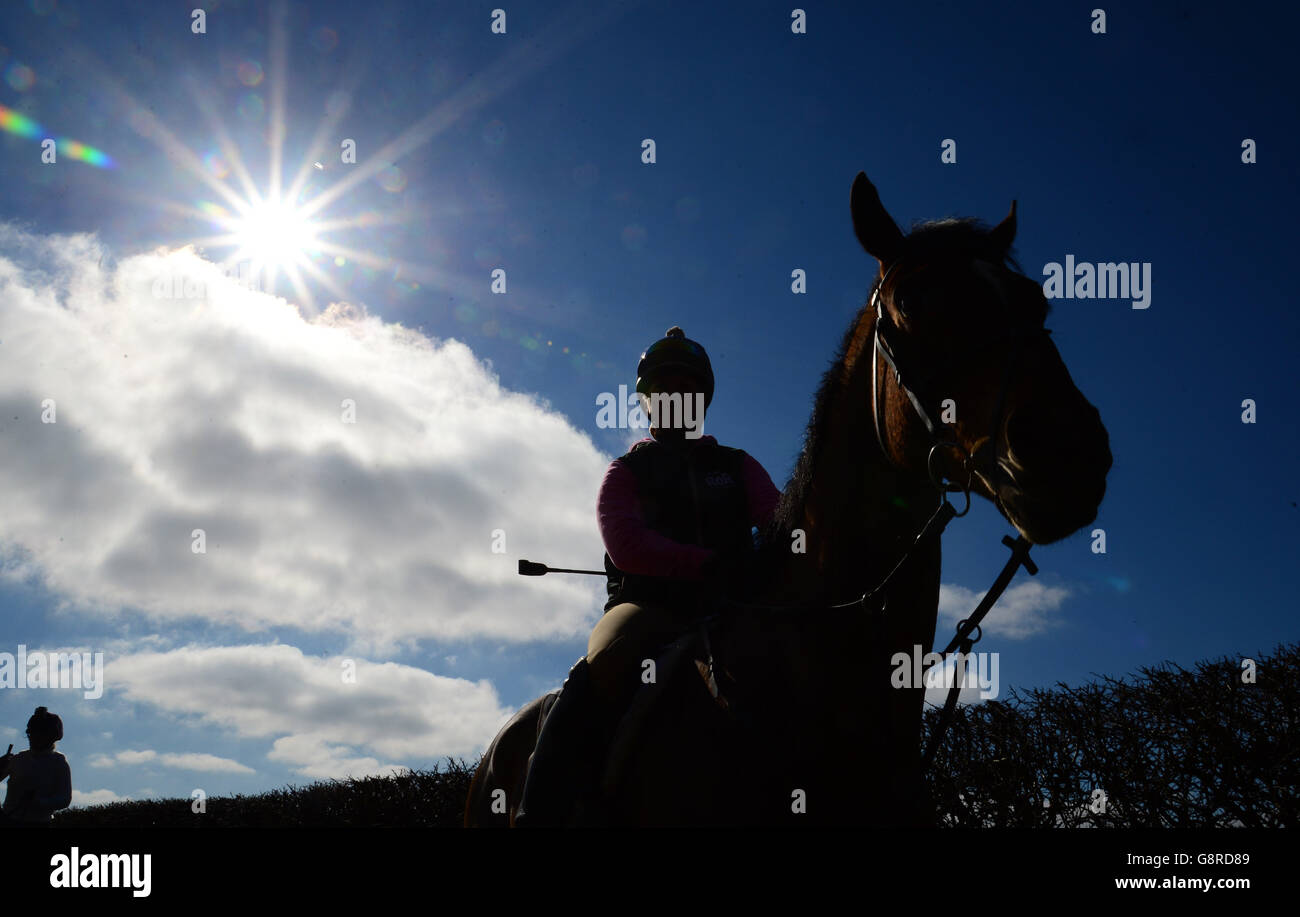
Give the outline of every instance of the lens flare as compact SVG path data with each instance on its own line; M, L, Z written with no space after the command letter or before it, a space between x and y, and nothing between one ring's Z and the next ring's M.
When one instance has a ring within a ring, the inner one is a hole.
M117 167L115 161L104 152L96 148L61 135L56 139L54 148L59 156L88 163L99 168L110 169ZM28 139L37 139L49 136L48 132L36 121L14 110L0 104L0 130Z

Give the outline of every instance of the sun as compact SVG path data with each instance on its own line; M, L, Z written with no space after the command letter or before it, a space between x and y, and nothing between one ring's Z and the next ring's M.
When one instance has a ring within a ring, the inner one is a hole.
M269 266L286 267L297 264L308 252L317 246L314 223L293 208L280 201L267 201L249 208L247 213L236 219L234 231L238 238L237 244L253 259L264 260Z
M246 205L239 214L232 217L228 225L236 251L231 260L245 260L251 262L255 272L265 271L270 279L281 271L292 276L309 263L309 253L318 250L317 227L309 217L283 200L271 198Z
M321 238L339 223L312 219L317 208L310 201L300 206L292 204L293 195L280 196L274 193L263 196L250 186L248 197L242 198L230 191L224 193L231 210L209 202L201 202L202 213L210 222L224 230L224 234L193 240L197 245L233 249L233 253L222 260L222 267L233 270L238 268L239 276L251 278L257 289L274 293L277 277L282 275L288 279L301 301L314 309L314 299L304 281L304 274L321 281L337 295L342 295L314 263L338 251L351 254L350 250L333 245Z

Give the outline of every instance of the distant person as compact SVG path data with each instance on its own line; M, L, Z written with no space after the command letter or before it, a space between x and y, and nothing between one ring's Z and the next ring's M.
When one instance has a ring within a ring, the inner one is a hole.
M12 747L0 760L0 781L9 778L6 797L0 812L0 825L12 826L39 825L50 826L54 812L70 805L72 792L69 766L65 756L54 749L55 743L63 738L63 726L60 718L41 705L28 721L26 733L29 740L30 749L12 755Z

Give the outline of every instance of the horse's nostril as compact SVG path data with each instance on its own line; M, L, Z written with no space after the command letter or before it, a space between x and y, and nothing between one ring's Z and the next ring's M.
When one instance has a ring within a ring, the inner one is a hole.
M1003 435L1006 442L1011 446L1024 437L1025 418L1025 414L1023 410L1015 410L1010 413L1004 424Z
M1046 439L1041 420L1044 415L1029 409L1021 408L1012 412L1006 421L1004 432L1008 453L1018 465L1024 466L1035 461L1040 452L1039 444Z

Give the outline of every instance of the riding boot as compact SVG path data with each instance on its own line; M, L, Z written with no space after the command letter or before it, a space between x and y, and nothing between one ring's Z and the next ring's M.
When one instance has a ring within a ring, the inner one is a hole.
M571 669L554 704L546 717L530 760L521 801L516 813L515 824L521 827L561 827L590 824L600 820L600 781L607 748L608 725L602 707L592 688L587 660L584 655Z

